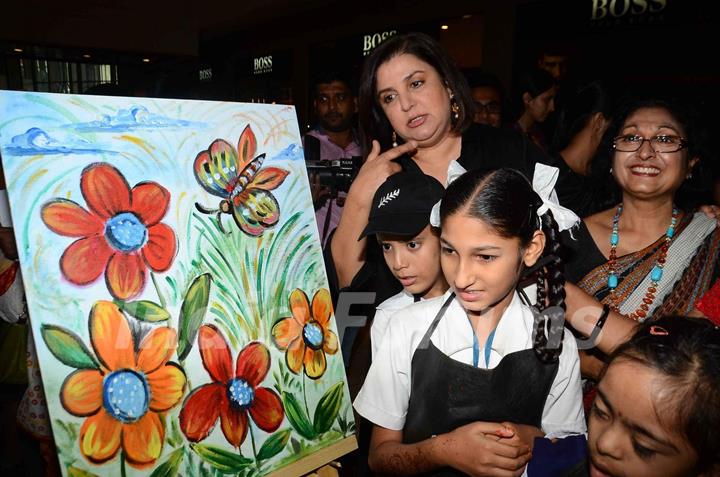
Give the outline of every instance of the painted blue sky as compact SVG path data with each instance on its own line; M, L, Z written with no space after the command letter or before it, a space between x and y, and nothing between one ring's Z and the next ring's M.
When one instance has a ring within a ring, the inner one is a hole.
M172 118L151 112L144 106L137 105L126 109L120 109L113 115L103 115L101 119L95 121L66 125L65 127L78 131L85 132L118 132L138 130L148 130L160 128L186 128L203 129L209 126L205 123Z
M81 138L72 136L65 133L53 133L52 136L39 127L33 127L22 134L12 137L11 142L4 150L5 154L18 156L33 155L66 154L82 154L115 153L113 151L98 147L98 143L91 143Z
M298 160L305 160L304 155L303 149L296 144L291 144L282 150L277 155L273 157L273 160L291 160L289 161Z

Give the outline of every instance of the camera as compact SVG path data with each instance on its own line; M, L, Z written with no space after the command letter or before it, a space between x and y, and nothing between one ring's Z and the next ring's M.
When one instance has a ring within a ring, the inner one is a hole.
M344 159L330 160L305 160L309 177L313 174L317 174L321 186L325 186L329 188L333 194L340 192L347 192L356 176L362 164L362 158L358 156Z

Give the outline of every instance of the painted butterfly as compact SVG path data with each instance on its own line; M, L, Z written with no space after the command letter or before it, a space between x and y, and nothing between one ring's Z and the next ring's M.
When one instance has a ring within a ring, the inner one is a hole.
M229 143L221 139L217 139L211 143L208 149L200 152L194 160L194 172L197 182L210 194L223 198L217 209L209 209L196 202L195 206L201 212L207 214L217 214L219 227L225 233L221 219L223 213L231 214L238 227L244 232L252 236L261 236L264 230L278 223L280 215L279 203L270 191L281 185L290 171L275 167L261 168L266 154L255 155L257 147L256 137L248 124L239 138L237 150Z

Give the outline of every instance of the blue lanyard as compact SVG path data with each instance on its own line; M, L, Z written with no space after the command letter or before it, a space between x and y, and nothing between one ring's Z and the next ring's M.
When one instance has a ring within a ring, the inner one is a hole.
M484 349L485 367L489 369L490 354L495 333L496 329L495 327L488 336L485 345ZM479 367L479 342L476 334L473 329L473 367Z

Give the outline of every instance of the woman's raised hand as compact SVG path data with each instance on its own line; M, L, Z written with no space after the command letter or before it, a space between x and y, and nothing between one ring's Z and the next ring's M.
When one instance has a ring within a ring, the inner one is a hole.
M407 153L412 153L417 147L416 143L411 141L381 153L379 141L373 141L372 149L366 160L352 184L345 201L343 213L330 245L338 282L340 288L349 286L353 278L361 268L365 262L364 256L366 243L365 239L357 240L367 224L369 212L374 194L383 182L391 175L401 170L401 166L393 160Z
M357 176L354 181L348 195L358 196L363 198L359 201L369 206L373 196L382 183L391 175L401 171L401 167L398 163L393 161L404 154L411 153L417 148L417 144L412 140L381 153L379 141L373 140L372 148L365 162L359 171Z

